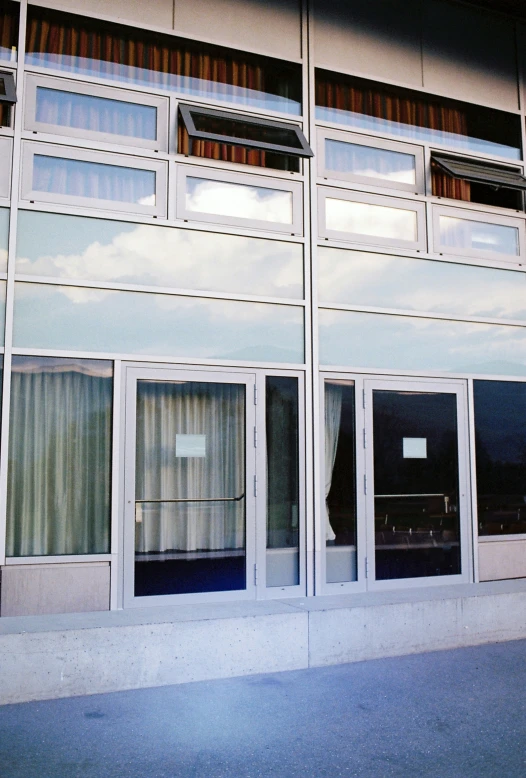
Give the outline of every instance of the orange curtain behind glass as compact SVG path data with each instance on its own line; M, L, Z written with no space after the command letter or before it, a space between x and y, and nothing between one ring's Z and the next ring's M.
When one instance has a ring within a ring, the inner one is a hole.
M18 4L11 2L0 2L0 60L16 61L16 49L18 41L19 13L19 8ZM0 126L9 126L11 110L7 105L0 103Z

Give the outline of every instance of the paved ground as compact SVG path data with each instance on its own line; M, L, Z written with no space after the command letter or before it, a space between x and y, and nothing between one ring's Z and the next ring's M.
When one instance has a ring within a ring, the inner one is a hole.
M526 778L526 640L507 643L317 669L249 677L0 707L0 778L188 778L335 778L339 776L370 778Z

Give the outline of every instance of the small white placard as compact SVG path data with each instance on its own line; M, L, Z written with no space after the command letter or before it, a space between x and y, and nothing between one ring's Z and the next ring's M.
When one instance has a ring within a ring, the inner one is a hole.
M176 434L176 457L206 457L206 435L188 434Z
M427 438L403 438L403 458L412 458L427 459Z

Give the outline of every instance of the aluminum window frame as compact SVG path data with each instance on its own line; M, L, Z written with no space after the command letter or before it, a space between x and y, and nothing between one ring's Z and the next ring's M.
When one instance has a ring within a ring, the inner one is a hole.
M178 106L184 126L188 133L190 140L199 139L252 149L267 151L288 156L303 158L310 158L314 155L299 125L230 112L192 105L180 102ZM261 127L267 127L286 130L294 132L300 144L300 148L271 143L264 141L253 141L233 136L197 130L192 114L193 113L211 117L234 121Z
M426 225L426 203L422 201L403 199L389 196L385 196L321 186L318 186L318 208L319 236L327 240L371 246L380 246L424 252L427 248ZM378 236L371 236L360 233L353 233L328 229L326 225L326 202L327 198L380 206L400 210L411 211L416 214L417 236L416 241L399 240Z
M13 141L12 137L6 136L0 136L0 159L2 160L2 164L0 164L0 200L9 200L10 196L13 150ZM7 160L7 164L3 164L5 160Z
M164 152L168 151L169 98L142 92L134 92L116 87L108 87L29 73L25 80L25 98L24 127L26 131L97 141L114 145L125 146ZM65 92L155 108L157 113L156 127L157 135L155 140L144 139L97 131L39 122L36 118L38 88L44 88Z
M510 217L453 207L437 205L432 205L431 217L433 234L431 240L431 251L436 254L457 257L469 257L479 259L482 265L485 259L497 261L501 263L522 264L520 258L524 259L525 249L524 220L519 218ZM446 246L440 242L440 216L450 217L466 221L474 221L499 226L504 226L516 228L518 236L518 253L513 255L488 250Z
M257 175L215 170L211 168L177 164L176 169L176 219L194 222L201 222L236 227L243 227L257 231L274 232L297 236L303 236L303 184L299 181L290 181L279 178ZM288 192L292 193L292 223L284 223L259 220L242 217L223 216L214 214L190 210L186 208L186 181L188 177L268 189Z
M146 158L112 154L108 152L93 151L41 142L23 141L20 184L20 199L24 201L50 203L99 210L141 214L166 219L167 211L167 196L168 166L167 162L146 159ZM152 206L73 195L65 195L49 192L43 192L33 189L33 160L35 155L106 165L110 167L122 167L126 169L144 170L155 173L155 190L156 204Z
M323 178L340 180L398 191L403 191L421 195L425 195L425 172L424 147L413 144L388 140L354 133L328 129L324 127L317 127L317 142L318 176ZM390 182L386 179L330 170L326 168L325 140L333 140L351 145L361 145L369 148L402 153L415 158L415 184L409 184Z
M10 71L5 71L0 69L0 80L4 82L5 94L0 94L0 102L13 106L17 103L17 97L14 73Z

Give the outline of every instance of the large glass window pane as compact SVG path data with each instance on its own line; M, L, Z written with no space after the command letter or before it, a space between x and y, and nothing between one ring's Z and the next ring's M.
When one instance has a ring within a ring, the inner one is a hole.
M36 90L36 121L41 123L133 138L155 140L157 136L157 109L152 106L147 106L134 103L76 93L38 86Z
M515 256L519 256L519 231L516 227L466 219L449 216L439 215L439 237L440 245L449 249L458 249L461 254L463 250L488 252Z
M429 370L447 372L520 376L526 375L526 328L517 326L487 324L368 313L328 310L320 310L320 362L326 365L342 365L380 369L411 370Z
M325 247L319 247L318 252L319 282L319 293L321 301L326 302L453 314L508 319L526 319L526 273L516 271L449 262L424 260L420 258L402 257Z
M200 178L188 176L186 180L186 209L190 211L228 217L285 224L292 224L293 218L293 197L292 192L265 187L261 187Z
M327 378L324 389L325 419L325 501L326 509L325 526L326 548L326 583L336 583L357 581L356 494L356 444L355 421L355 391L354 382Z
M8 249L9 229L10 210L6 208L0 208L0 272L6 272L7 270Z
M473 385L474 399L475 433L478 517L478 531L481 536L526 533L526 383L476 380Z
M134 596L146 596L215 591L246 589L245 472L245 386L240 384L181 381L176 382L139 380L137 384L137 413Z
M299 115L301 111L301 66L261 55L254 55L226 48L110 23L71 14L56 12L31 5L28 13L26 64L64 70L84 75L164 89L207 99L223 101Z
M418 236L417 221L417 213L412 210L406 210L398 208L326 197L325 201L326 205L326 229L330 230L374 237L415 242Z
M112 362L100 361L14 356L12 362L7 517L7 555L11 557L105 553L109 552L110 524L110 490L112 383Z
M416 161L414 155L380 148L325 138L325 168L327 172L345 173L368 178L384 180L389 183L416 184Z
M16 272L20 274L83 280L113 281L146 285L302 299L303 295L303 250L301 245L279 241L92 218L30 211L19 211ZM0 208L0 258L2 254L2 212Z
M42 192L101 200L131 203L138 205L154 206L156 202L156 175L155 171L64 158L35 154L33 160L33 170L32 189L37 192Z
M266 376L266 444L267 466L267 548L266 583L268 587L297 585L300 581L299 554L299 446L298 411L298 378L275 376Z
M181 356L241 360L300 363L304 360L303 309L295 306L195 298L189 297L38 284L18 283L15 292L14 343L21 347L54 348L132 354L148 354L160 356Z
M17 61L17 53L19 26L19 19L20 3L9 0L3 0L0 9L0 59L14 63Z

